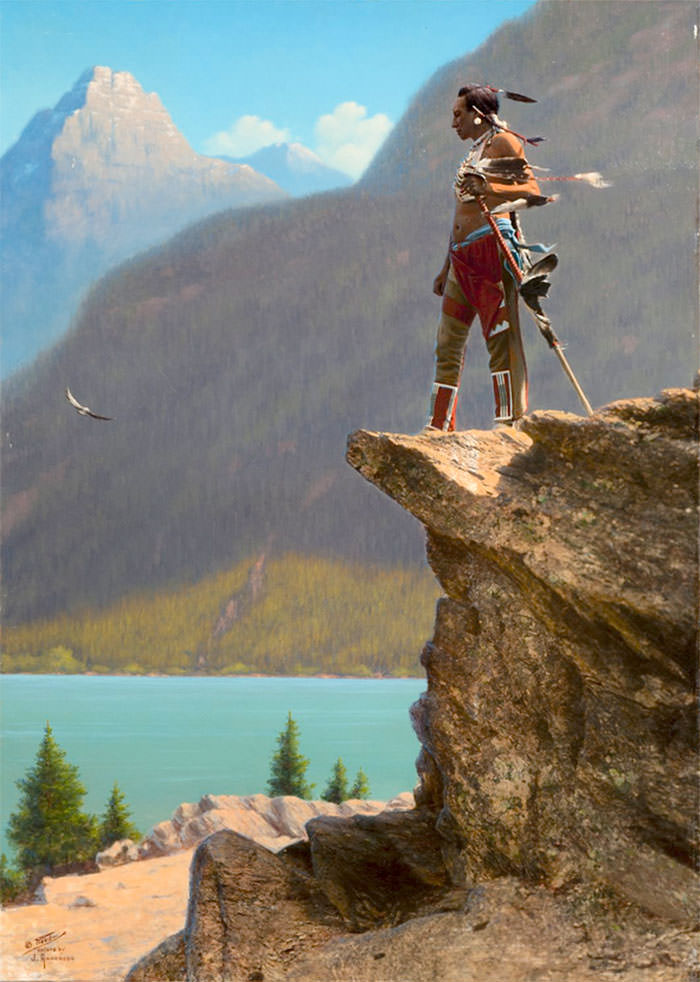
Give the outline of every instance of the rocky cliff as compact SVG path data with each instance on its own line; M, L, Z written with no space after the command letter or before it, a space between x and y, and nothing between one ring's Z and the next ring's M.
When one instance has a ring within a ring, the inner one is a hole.
M540 982L619 978L635 982L674 982L697 977L698 922L696 736L694 691L696 651L698 395L676 388L653 398L616 401L587 418L559 412L538 412L524 419L521 429L411 436L359 431L349 439L348 460L364 476L418 518L426 528L429 561L446 594L438 603L434 635L423 654L428 690L410 710L422 747L415 809L401 813L314 818L307 825L308 840L274 855L232 833L218 832L200 845L192 864L190 899L186 927L133 969L129 982L151 979L238 980L425 982Z
M697 910L697 882L691 870L696 842L696 731L695 712L697 548L697 394L689 390L668 390L657 399L625 400L609 405L589 419L557 412L535 412L518 431L470 432L439 439L358 433L350 440L349 459L359 471L419 518L427 529L428 559L447 595L438 605L434 637L423 653L429 689L411 711L422 746L420 801L437 811L455 875L469 880L508 873L560 886L582 880L598 881L659 915L682 918Z

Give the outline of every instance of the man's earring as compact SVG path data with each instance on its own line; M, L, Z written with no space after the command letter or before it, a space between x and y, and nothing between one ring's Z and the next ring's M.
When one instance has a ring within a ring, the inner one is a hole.
M482 120L482 118L477 114L475 114L474 119L474 125L478 126L479 125L481 124Z

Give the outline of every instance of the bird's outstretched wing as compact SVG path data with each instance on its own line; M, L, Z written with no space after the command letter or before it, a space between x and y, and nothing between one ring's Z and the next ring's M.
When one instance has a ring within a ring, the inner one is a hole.
M68 387L66 387L65 392L66 397L69 402L76 410L81 415L89 416L92 418L100 420L109 421L113 418L95 413L88 407L83 405L77 401Z
M66 387L65 392L66 397L71 405L78 410L86 411L86 407L82 406L75 398L68 387Z

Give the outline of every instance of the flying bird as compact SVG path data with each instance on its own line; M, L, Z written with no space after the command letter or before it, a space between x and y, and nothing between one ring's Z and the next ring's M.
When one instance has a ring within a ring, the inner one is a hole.
M65 394L68 401L76 410L79 415L91 417L95 419L108 421L113 418L94 413L90 408L79 403L75 398L68 387L66 387Z

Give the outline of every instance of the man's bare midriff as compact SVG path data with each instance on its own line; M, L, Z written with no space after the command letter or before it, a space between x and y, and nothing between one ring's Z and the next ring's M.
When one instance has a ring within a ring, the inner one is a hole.
M476 202L458 202L456 206L452 231L452 241L456 243L462 241L472 232L483 225L487 224Z

